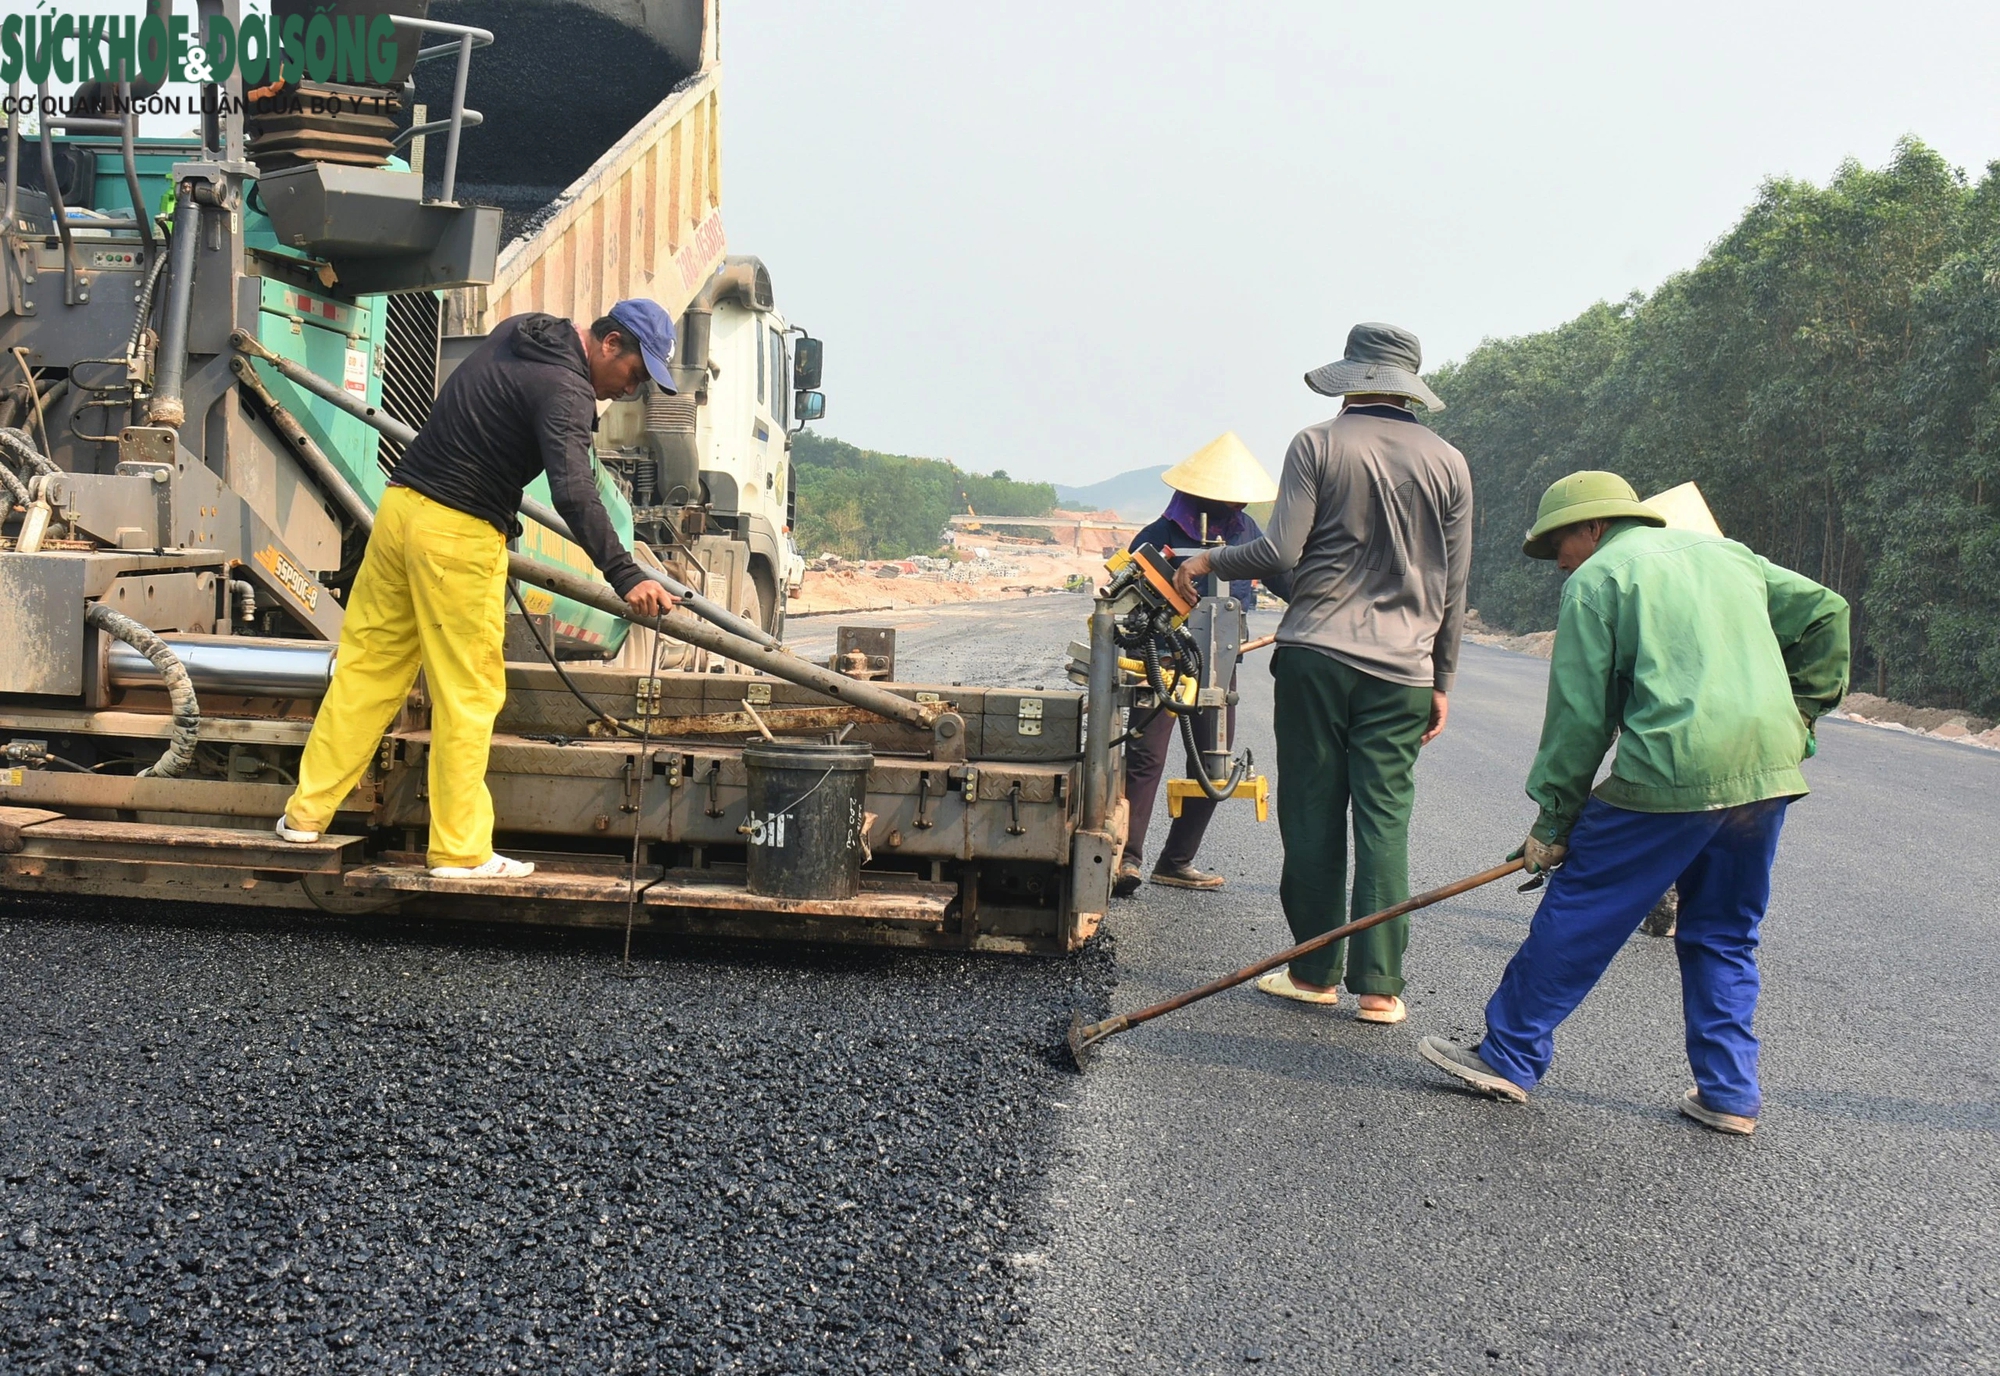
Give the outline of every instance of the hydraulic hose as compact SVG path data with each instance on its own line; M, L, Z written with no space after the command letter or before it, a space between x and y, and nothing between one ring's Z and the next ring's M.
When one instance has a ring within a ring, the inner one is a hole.
M157 286L167 264L167 256L155 247L139 297L133 326L128 338L126 353L128 359L136 357L152 313Z
M20 463L26 464L37 473L45 475L54 475L61 472L60 468L37 448L31 435L18 427L0 428L0 447Z
M1221 801L1232 796L1237 786L1246 775L1249 765L1248 753L1236 760L1224 785L1218 789L1208 777L1206 759L1197 746L1192 715L1184 714L1178 717L1185 748L1190 758L1196 765L1194 776L1205 796L1214 801Z
M32 497L27 487L9 465L0 462L0 486L4 486L15 502L24 507L31 505Z
M200 723L200 708L187 668L158 634L131 618L97 601L87 606L85 623L136 649L150 661L161 676L171 699L173 728L168 748L153 765L139 772L139 777L173 778L181 776L194 759Z

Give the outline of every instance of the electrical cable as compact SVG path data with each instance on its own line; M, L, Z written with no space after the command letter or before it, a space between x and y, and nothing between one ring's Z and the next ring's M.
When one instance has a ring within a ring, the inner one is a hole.
M642 718L641 755L637 767L641 770L634 810L634 822L628 879L628 894L622 964L629 971L632 934L639 891L639 857L641 851L646 789L653 771L650 748L650 730L654 717L649 714ZM658 631L653 630L651 677L656 684L659 676L663 638Z
M24 346L16 346L10 350L16 361L27 384L37 430L40 434L43 453L49 452L51 448L47 434L43 405L44 399L27 361L28 349Z

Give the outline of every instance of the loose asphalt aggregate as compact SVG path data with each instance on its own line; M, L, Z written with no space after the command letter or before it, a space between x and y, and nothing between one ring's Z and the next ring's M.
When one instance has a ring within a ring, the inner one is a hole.
M1021 1281L1046 1240L1040 1208L1057 1125L1047 1102L1071 1080L1051 1055L1074 1007L1101 1016L1111 976L1108 942L1074 958L1031 959L642 942L628 971L615 941L586 936L416 928L169 906L37 901L0 906L0 1372L859 1372L985 1369L1027 1315ZM1018 681L1021 661L986 656L989 682Z
M1684 1084L1672 942L1637 937L1559 1036L1557 1065L1526 1106L1464 1095L1414 1058L1422 1033L1477 1039L1483 1003L1534 908L1509 885L1466 896L1415 918L1408 1024L1381 1029L1237 990L1114 1040L1079 1077L1052 1054L1071 1009L1134 1008L1284 946L1276 826L1225 808L1201 857L1229 877L1218 894L1142 888L1083 957L1025 960L643 942L629 972L601 938L45 901L0 908L0 1371L1018 1371L1982 1371L2000 1362L2000 1115L1985 1026L1998 974L2000 758L1966 747L1831 722L1784 840L1763 956L1766 1114L1754 1139L1723 1139L1673 1114ZM1421 760L1411 876L1420 888L1481 868L1516 843L1532 812L1519 790L1538 730L1544 663L1468 646L1448 731ZM902 677L1055 686L1086 603L1063 596L794 622L801 650L829 649L837 621L899 625ZM1258 661L1244 676L1243 739L1271 766L1268 679Z

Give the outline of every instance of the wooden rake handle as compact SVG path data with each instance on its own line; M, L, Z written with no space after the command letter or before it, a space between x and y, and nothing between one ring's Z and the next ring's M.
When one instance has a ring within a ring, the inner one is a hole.
M1256 963L1184 993L1136 1011L1118 1015L1078 1029L1074 1039L1079 1049L1244 983L1303 956L1382 923L1500 880L1523 869L1526 861L1516 859L1421 894L1300 943Z

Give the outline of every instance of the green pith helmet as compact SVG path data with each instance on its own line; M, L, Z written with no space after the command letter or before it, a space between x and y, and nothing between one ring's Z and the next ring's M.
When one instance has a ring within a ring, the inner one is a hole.
M1618 474L1600 471L1581 471L1565 476L1549 486L1542 495L1533 527L1526 534L1523 551L1529 558L1552 560L1557 554L1549 536L1562 527L1588 520L1630 518L1655 526L1665 526L1665 517L1638 501L1634 488Z

